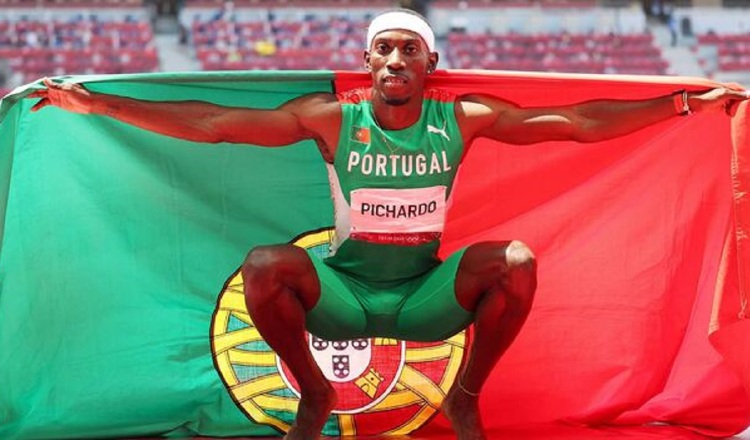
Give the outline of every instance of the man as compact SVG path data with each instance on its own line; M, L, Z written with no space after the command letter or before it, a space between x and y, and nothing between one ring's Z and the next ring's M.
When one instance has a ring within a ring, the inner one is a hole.
M288 365L302 390L297 418L286 439L316 439L336 402L335 392L313 359L304 336L306 330L327 340L377 336L416 340L441 340L474 323L475 335L468 360L441 406L461 440L485 438L478 409L478 395L493 367L517 335L530 310L536 285L536 260L530 249L518 241L476 243L439 262L436 255L456 171L474 138L485 137L512 144L528 144L552 140L599 141L623 135L679 115L729 108L734 102L748 98L744 92L720 88L701 93L678 92L672 95L637 101L600 100L553 108L524 108L497 98L480 94L459 96L424 86L438 62L433 32L423 17L402 9L377 16L369 26L364 62L372 77L372 87L339 94L320 93L303 96L271 110L224 107L202 102L144 102L128 98L92 93L75 84L59 85L45 79L46 89L31 95L41 99L32 110L55 105L74 112L102 114L158 133L192 141L244 143L272 147L313 139L328 165L336 216L336 236L330 257L323 261L292 245L263 246L251 250L242 268L248 312L265 340Z

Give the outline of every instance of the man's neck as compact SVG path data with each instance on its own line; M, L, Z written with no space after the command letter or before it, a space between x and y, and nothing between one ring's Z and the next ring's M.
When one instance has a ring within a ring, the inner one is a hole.
M373 93L372 106L376 121L381 128L389 130L400 130L411 126L417 122L420 118L422 109L422 96L412 98L411 100L401 105L394 105L386 103L381 96Z

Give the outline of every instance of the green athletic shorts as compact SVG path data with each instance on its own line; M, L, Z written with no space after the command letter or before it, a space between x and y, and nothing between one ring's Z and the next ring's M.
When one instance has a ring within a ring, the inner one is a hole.
M462 249L423 275L401 282L385 282L363 281L329 266L312 251L308 251L320 281L321 293L319 301L306 315L307 330L318 337L329 340L344 340L365 337L383 337L414 341L439 341L452 336L468 326L473 320L474 314L464 309L456 300L454 285L458 266L466 249Z

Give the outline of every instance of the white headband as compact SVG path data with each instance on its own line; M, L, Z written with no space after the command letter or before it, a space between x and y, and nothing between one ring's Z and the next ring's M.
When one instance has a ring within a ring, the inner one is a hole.
M430 52L435 52L435 36L429 24L424 20L418 16L410 13L399 11L392 11L377 16L369 25L367 36L367 48L371 48L372 43L376 35L382 32L389 30L401 29L413 32L422 37Z

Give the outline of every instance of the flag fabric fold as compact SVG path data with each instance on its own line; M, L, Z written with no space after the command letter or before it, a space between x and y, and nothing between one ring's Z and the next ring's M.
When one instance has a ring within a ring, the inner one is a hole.
M236 273L248 250L257 245L289 242L324 249L333 214L324 163L311 140L283 148L186 142L150 133L101 116L74 115L52 107L31 114L32 99L24 99L39 83L15 90L0 103L0 438L81 438L158 435L277 435L294 415L294 384L254 330L241 301L241 282ZM678 425L717 438L741 431L750 424L750 327L747 308L750 165L745 103L731 117L717 112L678 117L614 140L590 144L553 142L517 147L483 139L474 142L464 160L449 213L441 256L477 241L519 239L531 246L539 261L539 287L530 319L487 383L480 401L488 430L548 423L607 426ZM465 352L462 338L431 346L372 339L367 347L373 359L397 358L396 364L373 363L352 379L351 393L362 393L329 421L327 433L441 432L448 424L434 413ZM367 85L370 77L360 72L230 72L66 77L90 89L148 100L204 100L226 105L271 108L302 94L323 91L336 92ZM560 105L595 99L635 99L667 95L679 89L705 90L718 84L697 78L520 73L516 72L444 71L432 75L429 85L461 93L489 93L524 106Z

